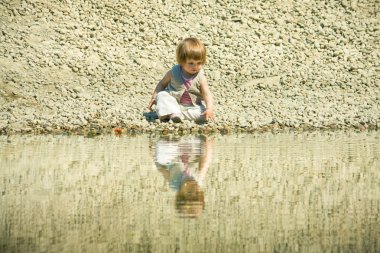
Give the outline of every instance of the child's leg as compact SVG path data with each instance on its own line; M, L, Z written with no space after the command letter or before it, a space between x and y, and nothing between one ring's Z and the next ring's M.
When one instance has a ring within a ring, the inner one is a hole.
M173 114L181 114L181 110L179 105L175 98L171 96L168 92L164 91L162 91L157 94L156 99L156 108L157 114L160 118L161 119L168 117Z
M200 122L204 122L205 120L204 116L201 114L205 111L205 107L203 105L199 106L198 105L194 106L181 106L182 112L182 116L183 114L184 118L190 121Z
M163 166L165 166L173 164L178 156L180 151L179 148L179 141L174 141L158 140L156 144L155 156L156 162L157 163Z

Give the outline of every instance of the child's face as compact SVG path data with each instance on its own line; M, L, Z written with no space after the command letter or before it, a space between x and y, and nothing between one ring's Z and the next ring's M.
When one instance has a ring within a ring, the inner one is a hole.
M184 71L188 74L193 75L197 73L201 70L202 66L202 62L201 60L187 59L185 63L181 64L182 67Z
M197 182L193 179L185 179L176 195L176 206L177 210L182 217L194 218L199 216L204 208L205 203L204 198L204 194Z

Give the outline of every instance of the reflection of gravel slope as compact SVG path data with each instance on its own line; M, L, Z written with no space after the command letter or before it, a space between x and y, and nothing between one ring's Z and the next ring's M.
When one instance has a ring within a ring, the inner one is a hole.
M310 127L352 126L361 128L380 125L379 78L379 7L374 0L361 3L354 1L270 1L168 1L153 3L141 1L126 1L120 4L109 1L94 1L80 4L76 1L30 1L5 0L0 3L0 132L7 133L18 131L48 131L119 126L152 129L157 128L158 124L149 124L143 116L155 85L169 68L176 63L174 53L176 44L182 37L197 36L207 44L209 58L205 70L215 98L217 119L216 127L243 127L247 129L255 129L267 126ZM191 125L182 124L178 127L186 129Z

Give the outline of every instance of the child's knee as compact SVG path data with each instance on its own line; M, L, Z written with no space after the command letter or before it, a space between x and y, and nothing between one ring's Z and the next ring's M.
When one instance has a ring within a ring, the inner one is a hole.
M158 93L157 92L156 99L157 100L159 100L161 97L161 99L167 97L169 95L166 91L162 91Z

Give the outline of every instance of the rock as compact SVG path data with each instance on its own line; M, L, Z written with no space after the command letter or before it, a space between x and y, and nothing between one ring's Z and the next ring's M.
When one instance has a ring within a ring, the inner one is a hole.
M247 127L248 126L248 122L246 118L244 117L239 117L237 121L239 125L239 126L243 127Z

